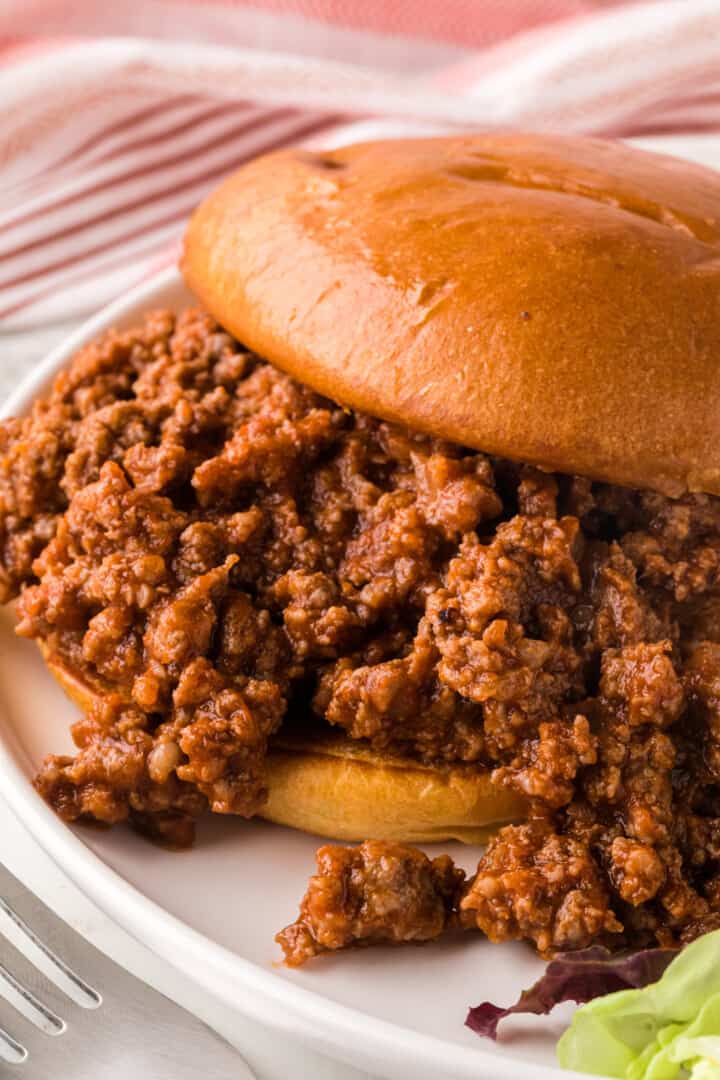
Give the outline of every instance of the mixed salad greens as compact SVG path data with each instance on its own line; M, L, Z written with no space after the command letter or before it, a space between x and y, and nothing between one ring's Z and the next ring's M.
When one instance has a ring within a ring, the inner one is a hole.
M560 1001L571 1000L582 1003L558 1044L557 1053L562 1067L601 1076L637 1080L720 1080L720 930L704 935L680 951L655 949L618 957L596 947L577 953L561 955L550 962L544 976L512 1006L502 1009L487 1002L470 1010L466 1023L478 1033L495 1039L499 1022L506 1016L517 1012L547 1013Z

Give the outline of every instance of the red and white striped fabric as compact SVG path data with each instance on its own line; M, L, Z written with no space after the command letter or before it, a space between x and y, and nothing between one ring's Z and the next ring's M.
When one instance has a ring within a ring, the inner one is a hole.
M218 178L255 154L290 143L334 144L379 136L505 126L641 137L647 143L720 165L720 3L716 0L665 0L631 4L598 0L273 0L127 0L121 5L96 4L93 0L0 0L0 326L14 328L77 316L107 301L172 258L186 216Z

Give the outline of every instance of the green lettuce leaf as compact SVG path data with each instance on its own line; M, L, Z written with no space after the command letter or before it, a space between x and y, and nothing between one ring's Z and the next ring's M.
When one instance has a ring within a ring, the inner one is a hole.
M689 1072L691 1080L720 1080L720 1035L707 1035L698 1037L679 1036L674 1043L673 1054L674 1060L684 1065Z
M558 1043L558 1058L563 1067L598 1075L634 1080L720 1080L720 930L698 939L677 955L657 982L640 989L623 990L594 1000L578 1009L569 1028Z

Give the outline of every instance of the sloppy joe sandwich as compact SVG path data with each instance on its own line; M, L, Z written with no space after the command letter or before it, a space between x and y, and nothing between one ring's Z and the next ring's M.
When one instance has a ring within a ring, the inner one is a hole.
M30 415L0 426L0 592L17 603L19 633L38 640L50 669L80 705L75 757L48 757L38 774L37 788L65 819L123 822L177 847L191 843L195 821L207 811L266 818L361 847L324 846L297 921L278 936L290 964L361 940L427 940L449 927L480 930L494 940L528 938L544 953L601 942L616 947L684 942L720 922L720 177L709 170L603 140L498 134L366 144L322 153L283 151L256 160L225 181L195 212L187 231L181 269L199 307L182 313L152 312L135 330L111 333L81 351ZM470 878L446 856L431 860L407 843L453 839L483 841L495 834Z

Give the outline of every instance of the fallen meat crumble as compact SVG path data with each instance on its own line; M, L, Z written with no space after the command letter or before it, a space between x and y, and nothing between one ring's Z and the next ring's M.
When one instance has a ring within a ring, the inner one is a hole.
M288 716L315 714L354 738L430 761L474 763L531 800L529 821L501 830L469 880L445 858L434 860L401 845L371 842L354 849L324 847L297 922L279 935L291 963L360 940L426 940L450 926L478 928L494 940L529 938L542 952L583 947L598 939L612 945L671 944L720 922L720 500L702 494L677 499L542 473L422 436L335 406L243 349L202 312L153 313L138 330L110 334L82 351L28 418L0 425L0 595L18 599L19 633L40 640L51 657L98 689L96 706L73 728L77 756L45 760L37 787L64 818L124 821L176 845L191 842L194 819L207 810L251 816L263 804L266 743Z

